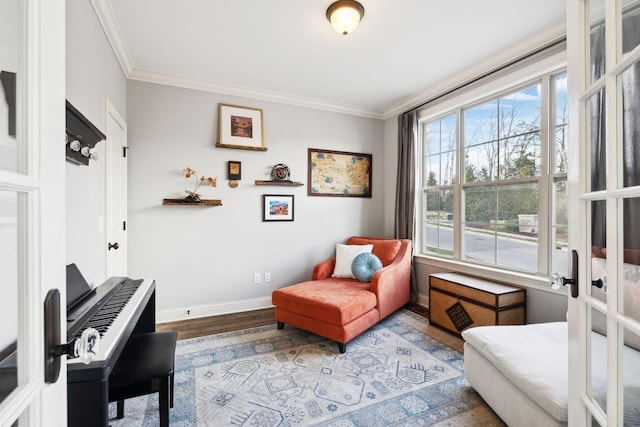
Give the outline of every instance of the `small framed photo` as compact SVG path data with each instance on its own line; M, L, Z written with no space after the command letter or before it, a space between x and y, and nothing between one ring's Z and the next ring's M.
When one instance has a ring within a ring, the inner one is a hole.
M230 148L235 148L266 151L263 140L263 126L262 109L223 104L219 104L218 118L219 122L219 140L216 146Z
M263 221L294 221L294 195L263 195Z
M239 161L228 161L228 171L227 176L228 180L241 180L241 162Z

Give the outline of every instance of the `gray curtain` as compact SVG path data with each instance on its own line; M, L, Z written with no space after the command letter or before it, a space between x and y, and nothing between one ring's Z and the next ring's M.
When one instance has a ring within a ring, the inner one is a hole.
M397 175L395 210L394 233L395 238L402 239L409 239L413 240L415 217L415 186L416 142L416 111L411 111L398 116L398 152ZM411 279L411 297L412 301L416 301L418 296L418 292L414 269L412 264Z
M415 156L416 151L415 147L416 133L416 112L412 111L400 115L398 118L398 152L397 175L395 210L395 226L394 230L395 238L406 239L413 239L415 212L415 165L416 161Z

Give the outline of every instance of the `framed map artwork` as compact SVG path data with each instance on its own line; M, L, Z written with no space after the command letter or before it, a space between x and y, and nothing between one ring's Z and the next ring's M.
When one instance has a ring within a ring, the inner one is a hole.
M315 149L309 148L308 153L308 196L360 197L371 198L372 168L372 154L367 154Z

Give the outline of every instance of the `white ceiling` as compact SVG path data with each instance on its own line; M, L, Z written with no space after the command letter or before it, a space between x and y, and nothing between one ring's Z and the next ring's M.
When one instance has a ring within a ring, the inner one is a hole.
M379 118L386 118L412 106L452 84L460 82L564 34L565 1L556 0L360 0L365 9L365 15L358 29L346 37L333 31L324 13L333 0L91 0L128 78L176 85Z

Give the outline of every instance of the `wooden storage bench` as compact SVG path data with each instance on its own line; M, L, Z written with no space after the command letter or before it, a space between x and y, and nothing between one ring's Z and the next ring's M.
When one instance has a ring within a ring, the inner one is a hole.
M470 327L492 325L513 325L525 323L525 289L515 287L457 273L440 273L430 275L429 282L429 323L457 334Z

